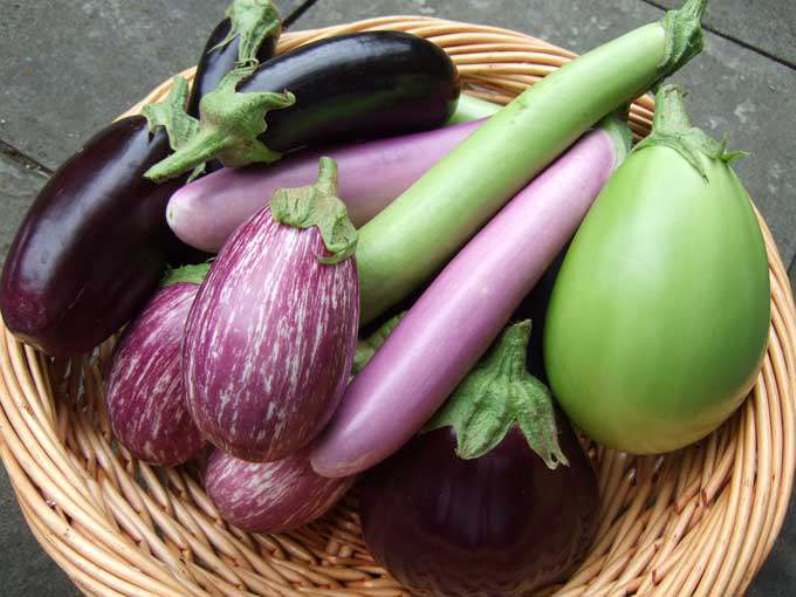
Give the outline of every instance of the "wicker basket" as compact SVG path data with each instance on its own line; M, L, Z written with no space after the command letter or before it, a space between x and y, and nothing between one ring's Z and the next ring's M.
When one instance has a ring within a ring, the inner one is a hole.
M221 521L190 468L160 469L137 462L113 442L104 408L101 372L113 346L108 341L90 357L55 362L16 340L0 326L0 451L28 524L41 545L85 593L109 595L237 595L241 594L398 595L407 593L371 559L361 539L353 496L326 518L303 529L278 537L243 533ZM737 415L702 443L664 457L633 457L588 445L598 473L602 500L598 536L585 562L558 592L565 595L588 594L733 595L742 593L767 556L782 524L791 491L794 467L794 306L789 282L770 234L761 220L768 247L772 288L772 324L767 355L756 387ZM280 42L281 51L333 34L372 29L406 30L434 41L451 54L471 92L503 102L572 58L573 54L523 34L496 28L408 16L380 18L327 29L286 34ZM633 105L632 126L639 136L648 132L653 105L648 97ZM144 101L156 100L168 90L165 83Z

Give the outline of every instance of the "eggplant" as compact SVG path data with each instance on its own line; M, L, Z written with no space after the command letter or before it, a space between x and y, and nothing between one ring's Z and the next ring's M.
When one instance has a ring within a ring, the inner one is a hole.
M188 177L157 185L144 178L144 172L191 136L193 121L183 111L188 92L187 81L177 77L171 95L162 103L144 107L145 115L123 118L100 131L54 173L32 204L14 238L0 278L0 310L6 325L16 336L53 356L71 356L89 351L126 323L155 289L168 261L196 258L196 252L181 243L168 228L164 212L170 196Z
M188 314L199 288L199 282L208 269L207 265L186 268L190 277L177 270L165 287L157 292L138 316L125 330L115 350L108 379L106 405L112 429L117 439L135 457L147 463L172 466L183 463L195 456L205 444L187 409L182 374L181 344Z
M344 35L318 41L271 59L256 68L239 68L226 77L215 92L207 95L202 107L201 132L185 147L146 173L153 180L163 180L184 172L214 157L218 157L224 165L236 167L259 161L275 161L283 153L321 142L326 144L393 135L434 128L446 122L453 112L459 95L460 83L455 66L444 51L427 40L401 32L379 31Z
M209 37L197 67L187 108L188 115L199 117L199 105L202 98L217 87L225 75L239 64L255 61L263 63L273 56L281 29L281 24L277 9L270 0L234 0L227 10L227 17L218 24Z
M476 595L520 597L563 580L584 557L596 531L598 496L596 476L568 422L556 414L546 388L525 371L524 363L530 325L527 320L509 327L491 353L457 390L427 431L414 438L400 451L363 476L360 495L360 512L365 540L373 556L415 595L471 596Z
M330 158L322 158L318 182L313 186L277 191L269 205L243 223L223 247L201 287L188 319L183 352L184 370L189 409L200 430L216 446L238 458L251 461L275 461L297 452L313 440L332 416L348 380L356 344L359 315L358 279L353 255L357 235L337 194L336 165Z
M271 533L289 530L305 525L320 517L333 507L352 485L356 478L328 479L315 474L309 465L306 450L278 461L265 463L253 463L237 459L219 450L215 450L211 455L204 473L204 487L223 519L244 530L256 532Z

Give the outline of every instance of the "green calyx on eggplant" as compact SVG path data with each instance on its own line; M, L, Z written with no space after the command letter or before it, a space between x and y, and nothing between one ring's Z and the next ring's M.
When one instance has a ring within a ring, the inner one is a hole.
M508 327L487 355L459 386L427 427L428 431L447 426L454 427L457 439L457 455L466 460L478 459L500 444L513 427L518 426L532 450L542 459L547 467L554 471L559 465L569 465L559 445L555 413L552 398L546 386L527 371L526 358L531 332L531 320L524 320Z
M200 104L201 130L191 143L146 173L153 180L168 179L216 157L226 166L241 166L255 162L269 162L279 159L283 153L321 142L328 144L358 139L380 137L433 128L443 124L453 113L460 89L456 68L442 49L419 37L399 32L379 31L338 36L309 44L272 59L260 65L242 65L225 77L216 91L205 95Z
M290 189L280 189L272 197L270 205L272 217L279 223L301 229L317 226L319 230L327 252L332 255L318 257L320 262L326 264L335 264L353 256L357 242L357 232L350 220L345 205L337 195L337 183L338 171L336 163L331 158L323 157L320 161L317 181L312 185Z
M188 114L198 118L200 101L208 93L215 90L225 75L237 66L264 62L273 56L281 30L281 23L277 9L270 0L234 0L227 9L226 18L219 23L209 37L198 64L187 109Z
M596 476L567 420L554 413L551 398L525 370L525 354L530 328L528 320L509 326L492 350L452 396L429 427L392 456L361 477L360 513L365 541L373 556L415 595L485 596L522 597L565 579L582 560L593 540L599 503ZM520 422L528 417L538 422L530 427ZM568 466L550 467L554 460ZM547 439L529 441L528 436ZM515 405L526 414L517 414Z

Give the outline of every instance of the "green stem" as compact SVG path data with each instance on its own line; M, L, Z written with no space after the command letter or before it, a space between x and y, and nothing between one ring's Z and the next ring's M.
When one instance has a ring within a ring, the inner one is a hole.
M177 176L217 156L225 166L236 167L255 162L271 162L279 159L281 154L269 148L258 139L267 130L266 117L268 111L290 107L295 103L295 97L289 92L280 93L264 92L237 92L237 85L255 73L256 66L249 65L237 68L227 74L216 89L204 96L200 104L201 119L199 131L174 153L156 164L145 173L146 178L158 182Z
M167 287L174 284L183 283L201 284L208 273L211 265L210 261L193 265L188 265L177 268L169 268L165 273L160 283L160 287Z
M727 151L726 140L720 141L714 139L698 128L691 125L685 106L686 91L681 87L673 84L660 86L656 94L656 110L651 134L637 145L632 151L637 152L653 146L666 146L678 152L701 176L707 183L708 177L705 160L718 160L729 163L747 155L744 151Z
M278 35L281 30L281 22L278 11L270 0L233 0L225 13L230 22L230 30L225 39L215 46L213 50L225 47L238 36L240 40L238 51L238 65L258 64L257 54L262 44L267 37L274 35Z
M518 426L533 451L552 469L568 462L559 445L553 402L548 388L526 370L526 357L532 322L526 320L507 327L488 354L458 387L428 426L427 431L451 425L457 435L457 456L466 460L479 458L498 446L514 426Z
M277 190L271 199L270 206L272 216L279 223L301 229L318 227L326 248L331 256L319 256L319 262L331 265L339 263L353 256L357 242L357 232L349 218L345 204L337 197L337 166L335 161L328 157L321 157L319 165L319 173L316 181L313 185L297 188Z
M195 136L199 129L199 121L186 113L185 109L189 95L189 86L186 80L179 75L173 78L171 89L167 97L161 102L144 106L142 113L148 121L149 129L153 132L159 127L164 127L167 133L172 150L177 150L185 145Z

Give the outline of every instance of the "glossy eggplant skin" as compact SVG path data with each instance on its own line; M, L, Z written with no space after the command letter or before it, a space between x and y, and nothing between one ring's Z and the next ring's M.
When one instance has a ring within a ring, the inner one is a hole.
M6 325L17 336L53 356L67 356L88 352L128 321L156 287L167 260L167 254L180 254L180 244L170 231L165 220L165 208L171 194L186 181L183 177L157 185L144 178L142 173L170 152L167 134L161 129L151 134L144 116L132 116L111 124L87 142L83 148L60 167L34 201L17 233L6 259L0 284L0 310Z
M563 417L559 417L559 443L570 464L551 472L532 450L516 426L494 450L477 459L466 461L455 455L456 435L450 426L417 436L398 453L365 476L361 485L360 512L365 540L374 557L414 594L456 596L522 596L565 578L586 553L595 533L598 504L597 479L575 436Z
M231 23L229 19L224 19L218 24L209 37L198 64L188 104L187 112L192 116L199 118L199 104L203 96L216 88L222 79L237 63L240 40L238 35L222 48L215 47L224 40L230 31ZM264 39L257 53L257 58L262 62L269 60L274 54L279 33L277 30L274 35L270 35Z
M287 109L270 111L266 117L268 128L259 138L272 150L284 152L323 141L327 143L386 136L433 128L442 124L453 114L460 89L457 70L443 50L426 40L406 33L379 31L338 36L312 43L272 59L262 64L252 76L237 87L240 92L281 92L288 90L295 95L296 103Z

